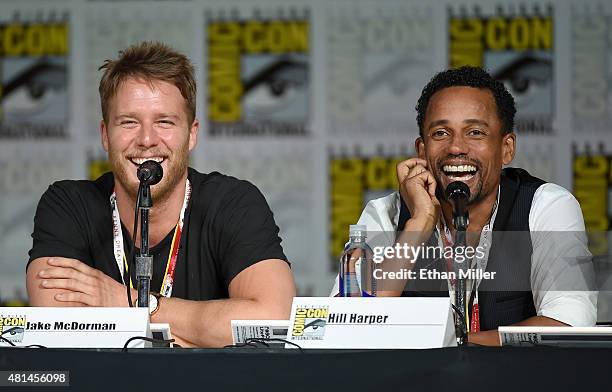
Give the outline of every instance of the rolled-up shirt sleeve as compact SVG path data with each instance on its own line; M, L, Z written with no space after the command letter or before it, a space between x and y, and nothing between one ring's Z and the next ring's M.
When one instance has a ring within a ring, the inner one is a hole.
M597 320L597 301L598 293L595 286L595 277L582 214L579 204L572 194L560 186L549 183L541 186L535 193L529 218L533 251L532 255L531 284L535 307L538 315L548 317L573 326L594 326Z

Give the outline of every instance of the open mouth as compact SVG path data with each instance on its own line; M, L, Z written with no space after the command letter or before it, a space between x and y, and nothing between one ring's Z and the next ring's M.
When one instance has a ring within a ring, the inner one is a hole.
M160 157L153 157L141 158L131 157L133 158L129 158L129 159L134 165L139 166L146 161L151 160L155 161L161 164L165 159L166 158Z
M476 166L468 164L462 165L443 165L442 170L445 175L452 181L467 181L474 177L478 170Z

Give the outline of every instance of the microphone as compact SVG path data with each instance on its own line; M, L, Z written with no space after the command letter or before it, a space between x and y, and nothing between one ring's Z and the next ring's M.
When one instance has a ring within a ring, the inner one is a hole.
M446 198L452 203L453 209L453 223L457 231L454 245L453 254L460 248L465 248L466 244L466 232L469 221L467 206L470 194L469 188L464 182L458 181L454 181L447 186L445 193ZM455 286L455 302L457 314L456 323L456 331L459 345L467 345L467 323L465 315L466 303L466 282L461 273L467 269L466 263L458 262L455 256L455 261L453 264L453 269L457 275Z
M451 203L453 207L453 224L458 231L465 231L469 223L469 214L467 209L467 205L470 195L469 187L463 181L454 181L448 185L445 193L446 197Z
M163 169L160 163L153 160L147 160L140 165L137 170L137 176L142 186L143 185L154 185L160 182L163 176Z
M139 165L137 172L137 176L140 182L135 210L134 231L134 241L136 237L136 230L138 218L138 212L140 209L141 239L140 254L135 257L135 268L137 284L138 302L139 307L149 307L150 282L152 277L153 267L153 258L149 253L149 209L153 207L152 194L151 196L150 186L159 183L163 176L163 170L161 164L153 160L148 160ZM128 285L128 300L132 300Z

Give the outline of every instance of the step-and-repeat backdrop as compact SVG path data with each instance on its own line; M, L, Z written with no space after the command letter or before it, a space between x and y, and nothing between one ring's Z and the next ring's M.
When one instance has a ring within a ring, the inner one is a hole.
M192 166L202 171L216 170L252 181L264 192L280 227L284 248L292 263L300 295L325 295L330 291L338 257L347 238L348 225L356 221L366 201L396 190L395 163L412 155L417 131L414 107L423 85L439 70L466 65L483 66L506 85L517 101L518 152L514 165L572 190L581 203L587 227L592 231L608 231L611 217L612 143L610 120L612 101L612 4L606 1L345 1L314 0L310 1L121 1L43 1L2 1L0 18L0 300L16 303L25 299L25 266L31 242L32 220L39 197L52 181L68 178L95 178L109 168L99 141L98 67L124 47L143 40L161 40L190 56L196 67L198 83L198 115L202 125L198 147L191 157ZM595 256L609 254L608 238L603 237L591 247Z

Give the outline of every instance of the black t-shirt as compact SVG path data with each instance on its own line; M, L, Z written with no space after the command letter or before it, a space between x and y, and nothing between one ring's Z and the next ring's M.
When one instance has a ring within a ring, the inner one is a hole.
M186 212L176 266L172 296L192 300L227 298L229 283L239 272L261 260L270 259L287 260L280 244L281 240L271 211L264 197L256 187L248 182L217 173L203 174L189 168L188 175L192 188L192 193ZM113 229L110 199L114 186L113 173L106 173L95 181L59 181L50 186L40 200L34 220L33 246L29 253L29 263L36 258L56 256L77 259L101 271L118 281L122 281L113 251ZM151 290L159 292L166 267L174 229L161 242L149 250L154 257ZM127 254L132 247L132 242L123 224L124 249ZM133 267L130 272L135 283Z

